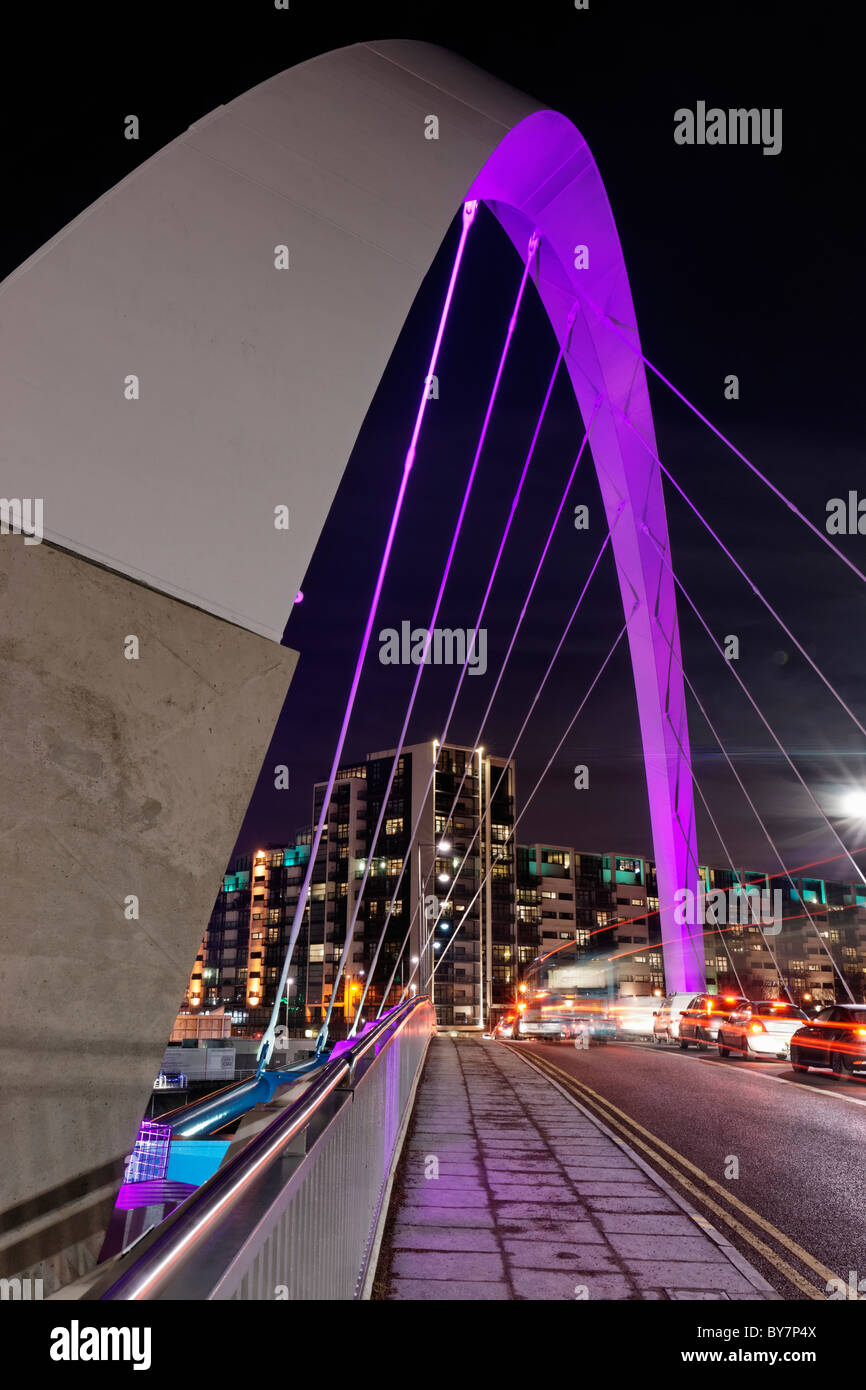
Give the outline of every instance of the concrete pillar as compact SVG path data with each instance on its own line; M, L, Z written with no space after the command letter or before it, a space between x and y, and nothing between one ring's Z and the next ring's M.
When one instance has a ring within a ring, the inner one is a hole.
M126 1156L130 1151L195 956L294 669L296 652L59 549L10 535L0 537L0 705L5 793L0 810L0 990L0 1134L0 1277L28 1272L45 1277L45 1294L95 1261ZM133 636L138 642L138 659L127 658Z

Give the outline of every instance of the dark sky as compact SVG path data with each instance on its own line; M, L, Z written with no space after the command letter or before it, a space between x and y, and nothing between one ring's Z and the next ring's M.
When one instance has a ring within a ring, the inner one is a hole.
M450 48L570 117L588 140L606 184L626 258L644 351L820 527L828 498L866 487L862 438L864 312L857 55L846 5L639 3L591 0L587 13L562 0L511 9L498 3L400 6L292 2L288 14L259 3L34 9L5 55L2 106L5 193L2 271L5 275L94 199L201 116L271 75L330 48L364 39L413 36ZM237 846L287 838L309 818L311 782L327 774L411 426L454 246L455 226L424 284L356 444L285 639L302 657ZM866 598L857 579L666 391L650 379L661 456L862 721ZM512 249L487 213L474 233L440 368L442 399L430 405L377 627L427 623L520 271ZM741 636L740 672L828 813L838 812L840 791L866 781L862 737L678 499L667 493L676 569L716 634ZM519 839L544 838L588 849L652 852L633 687L624 644L522 822ZM530 293L482 463L439 625L472 627L556 350L543 314ZM686 669L791 865L832 854L838 849L693 616L680 604ZM488 613L489 675L466 680L452 733L456 741L471 742L583 428L564 383L554 397ZM587 457L570 501L588 503L596 522L587 537L562 524L482 742L507 753L603 534L599 492ZM518 753L518 806L535 781L623 620L609 560L602 567ZM673 112L700 99L714 106L783 107L783 153L767 158L756 148L682 148L673 141ZM690 734L701 785L736 861L754 869L775 863L696 708ZM380 666L372 649L346 751L347 760L395 744L415 669ZM426 671L409 739L438 735L457 675L432 667ZM118 113L139 112L144 135L138 145L116 140ZM698 843L703 862L724 863L725 855L702 813ZM866 538L842 536L837 543L866 569ZM571 770L578 761L590 766L590 791L574 791ZM866 824L839 822L849 845L866 844ZM274 791L272 767L290 765L291 790ZM741 400L723 400L724 376L740 376Z

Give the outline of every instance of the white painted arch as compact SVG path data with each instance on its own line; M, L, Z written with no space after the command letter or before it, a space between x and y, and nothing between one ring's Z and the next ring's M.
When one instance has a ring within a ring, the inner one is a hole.
M287 70L206 117L99 200L10 276L0 288L0 441L6 495L43 497L45 536L66 548L278 642L364 418L408 311L458 206L467 196L485 199L522 253L533 227L541 231L539 290L560 341L575 297L582 297L568 365L585 420L600 390L606 396L593 433L593 452L610 520L623 497L629 502L614 534L614 550L626 611L641 600L629 630L646 764L669 988L690 988L703 980L703 950L672 926L673 890L696 885L695 826L673 586L656 549L668 541L659 472L620 414L623 409L655 448L644 368L611 329L607 315L638 344L633 308L613 219L592 155L570 122L448 52L408 40L354 45ZM574 243L590 242L590 269L574 272ZM274 529L273 508L290 506L290 532ZM274 270L274 246L289 246L290 270ZM439 117L439 140L423 139L427 115ZM124 379L135 374L141 398L125 400Z

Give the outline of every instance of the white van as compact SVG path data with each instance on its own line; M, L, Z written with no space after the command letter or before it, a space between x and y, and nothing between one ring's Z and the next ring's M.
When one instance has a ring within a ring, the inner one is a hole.
M678 1041L681 1012L687 1009L695 996L693 992L672 994L659 1001L659 1005L653 1016L653 1040L657 1045Z

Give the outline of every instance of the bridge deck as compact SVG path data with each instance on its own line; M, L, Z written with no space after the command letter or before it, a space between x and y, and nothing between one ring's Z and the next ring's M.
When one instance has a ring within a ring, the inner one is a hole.
M377 1279L378 1296L388 1299L552 1300L567 1299L761 1299L777 1297L762 1278L714 1231L711 1235L652 1173L559 1089L522 1059L520 1048L468 1036L443 1036L433 1040L419 1088L412 1124L400 1162Z

